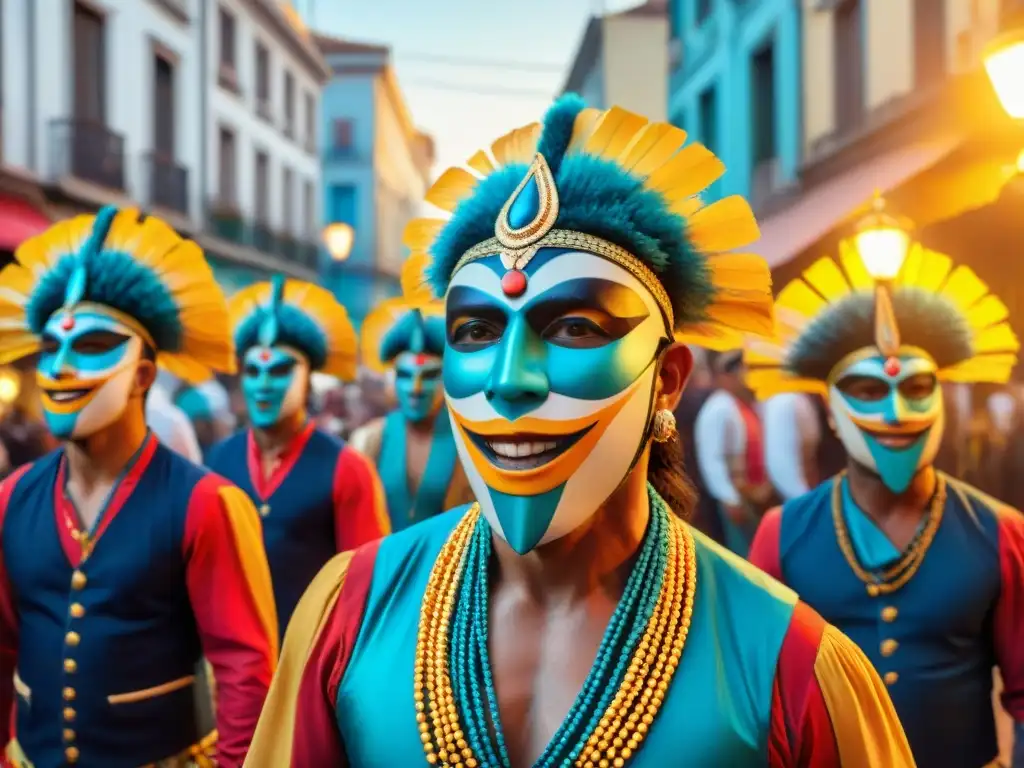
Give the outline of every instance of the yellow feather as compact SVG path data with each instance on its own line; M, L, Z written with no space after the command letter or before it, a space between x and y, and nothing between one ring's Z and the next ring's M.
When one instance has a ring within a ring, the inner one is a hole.
M762 302L746 301L733 303L726 301L717 301L707 309L708 317L717 324L725 327L731 330L771 338L775 336L775 330L772 299L770 293Z
M989 294L965 312L965 316L970 326L974 329L983 329L1008 319L1009 313L1006 305L996 296Z
M687 198L682 198L673 202L669 207L670 212L675 214L688 221L695 213L703 208L703 202L698 194Z
M478 178L463 168L457 167L451 167L444 172L434 183L426 194L425 199L428 203L448 212L452 212L461 201L472 194L478 182Z
M852 241L845 240L840 243L840 263L854 291L873 290L875 283L865 267Z
M985 355L974 357L955 366L940 371L938 377L943 381L962 383L993 383L1000 384L1005 383L1009 380L1018 358L1015 354L1004 354L1002 355Z
M11 262L0 271L0 289L4 294L4 299L12 303L20 303L23 307L35 286L36 279L33 273L28 269L15 262Z
M157 365L189 385L194 386L210 379L213 375L212 371L207 367L198 363L194 359L171 353L160 353L157 358Z
M645 156L673 126L663 123L648 123L634 135L628 144L615 160L624 170L632 170L633 166Z
M696 249L703 252L717 252L728 251L751 244L760 237L758 225L748 202L742 197L737 195L724 198L694 213L688 221L687 233Z
M428 303L434 299L433 291L427 281L425 274L425 270L429 263L429 256L424 252L412 252L403 264L400 275L400 282L404 299L412 306L417 306Z
M38 277L49 269L63 256L78 252L91 233L95 216L81 215L72 219L58 222L42 233L22 243L15 252L15 259Z
M533 123L514 131L509 154L509 162L525 164L530 164L533 160L541 130L541 123Z
M750 369L745 376L745 380L748 386L759 400L764 400L780 394L793 393L801 393L825 395L827 391L827 387L823 382L796 377L779 368Z
M389 366L380 359L380 345L383 338L393 325L409 308L405 301L399 297L387 299L379 304L363 319L360 341L360 351L363 364L377 373L383 373L387 371Z
M812 318L826 307L826 302L804 282L798 279L793 281L780 292L776 300L776 306L782 308L796 312L807 318Z
M913 243L908 251L906 258L894 283L896 286L909 287L913 287L918 279L924 262L924 257L925 249L918 243Z
M714 351L723 352L743 348L743 334L713 322L706 322L701 324L689 325L674 334L675 341L705 348Z
M988 288L977 276L972 270L965 266L959 266L951 273L940 294L956 304L961 310L965 310L975 304L988 293Z
M620 107L614 106L605 111L595 126L593 132L581 149L583 153L596 156L603 156L605 150L621 127L631 118L639 117Z
M567 154L580 152L593 133L603 113L601 110L594 108L584 108L577 116L574 123L573 131L569 146L567 150Z
M446 222L440 219L419 218L408 221L403 234L403 244L412 251L429 252L430 248Z
M920 271L913 286L929 292L937 292L944 283L952 268L952 261L948 256L930 250L924 252Z
M649 127L659 127L663 129L655 143L643 155L630 158L630 162L623 166L639 178L645 178L669 161L686 142L687 135L685 131L674 126L666 124L655 124Z
M755 336L747 336L744 341L744 359L749 365L772 366L778 366L784 361L786 353L785 347L776 342Z
M694 143L682 148L674 157L651 174L645 181L645 187L658 192L671 201L692 196L701 192L722 176L725 170L724 164L711 152L701 144Z
M1008 323L1001 323L976 333L973 340L973 346L975 355L995 353L1017 352L1020 348L1020 342Z
M0 333L0 365L7 365L37 353L41 347L40 339L26 330L20 331L11 330Z
M627 113L615 132L610 137L605 147L601 151L599 155L609 160L616 161L630 145L637 135L648 123L647 119L639 115Z
M829 302L834 302L842 298L850 293L850 287L838 266L832 259L826 257L818 260L802 274L803 279Z
M483 176L487 176L497 170L485 151L480 149L466 162L469 167Z

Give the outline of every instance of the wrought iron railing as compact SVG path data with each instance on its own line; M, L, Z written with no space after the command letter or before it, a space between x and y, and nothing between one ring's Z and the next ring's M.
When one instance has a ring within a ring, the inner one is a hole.
M55 177L73 177L111 189L121 191L125 190L125 172L124 137L102 123L72 118L52 120L49 125L50 159L51 170Z
M189 170L164 153L153 152L143 156L143 166L146 189L150 205L185 214L189 214Z

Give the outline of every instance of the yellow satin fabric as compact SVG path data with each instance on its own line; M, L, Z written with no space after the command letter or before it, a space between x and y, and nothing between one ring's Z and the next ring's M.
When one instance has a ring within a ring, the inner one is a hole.
M311 652L335 606L353 554L347 552L337 555L327 563L310 585L297 606L287 629L279 665L275 675L244 765L253 768L290 765L300 689L304 672Z
M815 663L815 674L832 722L842 766L846 768L864 768L876 766L890 768L915 768L915 762L902 727L884 685L868 659L854 643L832 626L826 626Z

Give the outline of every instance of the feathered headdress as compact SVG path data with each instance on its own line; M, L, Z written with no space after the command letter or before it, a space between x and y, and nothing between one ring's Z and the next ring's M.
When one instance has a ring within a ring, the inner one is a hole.
M842 361L862 349L876 347L875 280L869 275L852 241L843 241L838 262L824 256L783 289L776 300L777 337L774 341L750 340L745 351L748 384L761 399L785 392L827 393L829 381ZM954 267L949 257L914 244L891 290L892 315L901 348L914 348L933 358L940 380L968 383L1007 381L1015 365L1020 343L1007 321L1008 309L967 266Z
M330 291L310 283L285 278L279 274L271 281L252 285L235 294L229 302L235 345L240 355L254 345L284 344L302 351L308 358L312 369L345 381L355 380L357 373L357 343L355 331L347 312Z
M365 318L362 326L360 347L363 364L377 373L385 373L396 357L402 352L425 353L443 357L445 342L444 306L420 280L424 266L422 254L414 254L404 262L401 275L402 295L382 302Z
M759 255L730 252L748 245L760 236L748 202L736 195L705 206L698 195L725 172L722 162L700 143L686 144L686 132L669 124L656 123L617 107L604 111L588 109L576 95L565 95L552 106L542 122L512 131L468 159L467 166L447 169L428 191L426 201L451 214L449 219L416 219L407 226L404 240L422 271L418 281L429 285L437 297L443 295L454 272L467 262L500 253L507 271L521 270L540 247L572 248L600 255L627 269L652 292L678 339L719 350L740 348L744 333L771 334L773 327L769 268Z
M25 241L16 251L14 261L0 272L0 365L38 352L44 325L55 312L89 304L101 305L136 331L157 353L157 364L182 379L192 383L208 379L213 371L233 373L235 362L231 341L226 301L198 244L180 237L168 224L133 209L102 208L96 216L85 215L57 223L42 234Z

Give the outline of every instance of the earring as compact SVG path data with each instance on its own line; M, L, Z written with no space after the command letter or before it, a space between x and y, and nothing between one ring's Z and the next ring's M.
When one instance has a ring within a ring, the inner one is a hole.
M654 442L661 443L667 442L675 436L677 429L677 423L673 411L666 409L659 409L655 414L652 426L651 438Z

